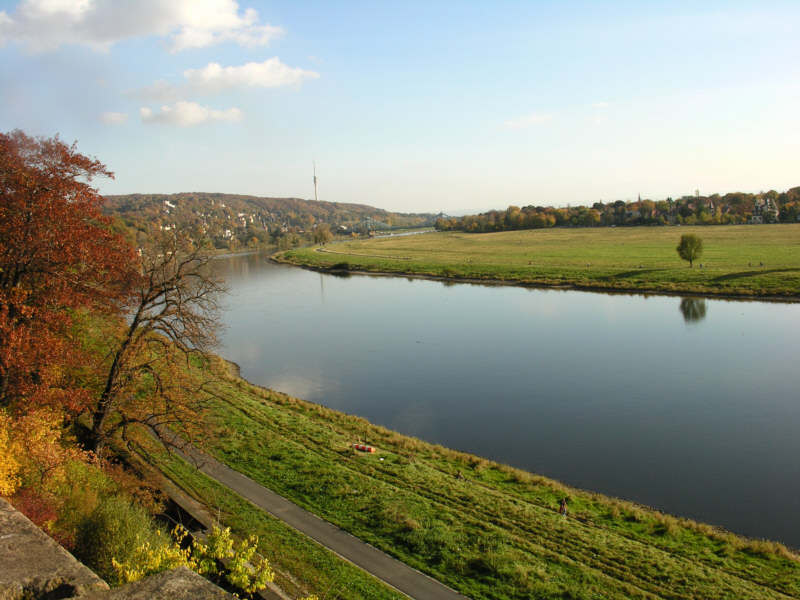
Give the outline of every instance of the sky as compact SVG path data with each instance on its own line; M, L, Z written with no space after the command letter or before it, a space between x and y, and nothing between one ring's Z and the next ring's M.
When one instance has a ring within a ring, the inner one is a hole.
M102 0L0 0L0 132L20 129L30 135L60 138L107 165L116 179L93 181L102 194L212 192L314 199L314 165L320 200L366 204L393 211L469 214L516 205L560 206L712 193L782 191L800 184L800 1L580 1L370 0L366 1Z

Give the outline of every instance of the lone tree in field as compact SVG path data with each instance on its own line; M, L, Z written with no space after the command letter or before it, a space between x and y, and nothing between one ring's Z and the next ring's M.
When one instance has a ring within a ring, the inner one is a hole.
M702 255L703 249L703 242L701 238L694 234L683 234L677 247L676 250L681 259L689 262L689 266L691 269L693 261L697 259Z

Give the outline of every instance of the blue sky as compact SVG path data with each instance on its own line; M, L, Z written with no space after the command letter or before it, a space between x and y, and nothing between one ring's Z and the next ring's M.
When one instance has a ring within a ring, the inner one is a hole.
M77 141L80 152L97 157L116 173L116 180L95 182L102 194L220 192L313 199L312 161L316 162L320 200L363 203L395 211L460 214L516 205L573 205L701 193L789 189L800 182L800 1L661 2L347 1L340 2L196 0L0 0L0 129Z

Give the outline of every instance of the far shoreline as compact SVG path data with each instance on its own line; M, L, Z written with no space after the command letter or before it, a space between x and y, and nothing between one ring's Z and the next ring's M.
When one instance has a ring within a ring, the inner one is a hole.
M357 275L391 277L435 281L454 284L459 283L477 285L515 287L544 290L569 291L615 295L627 295L704 298L731 301L749 301L792 304L800 302L800 297L794 296L756 295L664 290L619 287L611 288L599 286L583 286L572 284L552 285L510 280L467 278L413 273L398 271L371 271L359 269L344 269L302 264L281 259L282 251L267 256L269 260L277 264L287 265L312 271L340 276Z

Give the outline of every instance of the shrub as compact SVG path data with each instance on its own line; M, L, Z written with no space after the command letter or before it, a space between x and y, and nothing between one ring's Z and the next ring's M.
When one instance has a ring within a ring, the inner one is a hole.
M99 505L102 498L114 493L115 485L99 467L78 461L70 461L63 466L63 476L57 480L53 481L50 487L57 498L59 503L58 511L59 515L56 524L56 529L63 533L74 537L79 526Z
M82 521L86 519L99 504L100 498L113 492L114 485L99 467L77 460L67 460L55 468L46 471L44 476L26 477L27 482L10 497L12 504L38 526L44 530L60 544L69 550L73 550L75 546L77 528Z
M16 489L15 495L11 499L13 505L33 523L51 535L53 535L52 527L58 518L58 513L56 501L52 495L44 493L39 489L27 487ZM60 538L59 543L64 542ZM68 547L69 544L62 544Z
M135 548L127 558L117 559L116 557L112 559L112 564L121 583L129 583L150 575L155 574L182 566L191 567L189 556L189 548L183 548L182 543L188 532L178 524L172 532L177 541L173 543L157 543L153 545L147 542Z
M155 530L148 514L143 509L133 505L130 501L120 496L103 499L94 511L78 525L76 544L76 555L97 574L111 585L119 585L123 582L113 566L112 561L127 562L132 560L137 548L149 543L151 548L167 544L166 539Z
M222 528L215 524L205 541L193 540L190 546L183 547L183 542L189 533L179 524L172 531L175 541L168 542L159 538L154 545L148 541L131 549L124 558L112 558L112 564L120 581L124 583L135 581L143 577L181 566L187 567L220 585L228 585L249 595L265 588L274 578L269 562L256 554L258 540L255 536L236 542L229 528Z
M258 540L255 535L236 543L228 527L224 528L214 524L205 544L196 541L192 544L190 568L220 584L223 580L250 595L266 587L268 583L274 581L274 574L267 559L255 556ZM225 568L220 568L223 561Z

